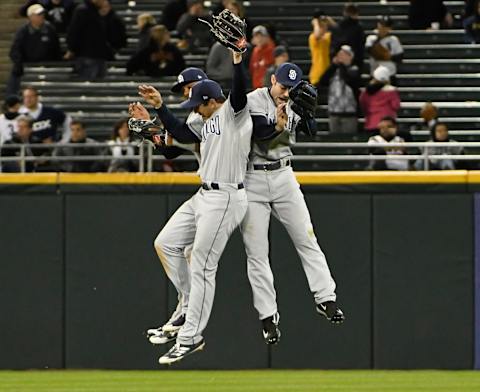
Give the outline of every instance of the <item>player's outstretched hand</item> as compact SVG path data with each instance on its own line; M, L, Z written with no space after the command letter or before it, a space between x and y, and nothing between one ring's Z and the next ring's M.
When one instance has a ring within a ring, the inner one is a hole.
M154 88L153 86L149 85L141 85L138 87L139 95L143 97L146 102L151 105L155 108L159 108L163 103L163 100L159 91Z
M133 102L135 103L130 103L128 109L129 116L138 119L146 120L150 120L150 115L146 108L139 102Z

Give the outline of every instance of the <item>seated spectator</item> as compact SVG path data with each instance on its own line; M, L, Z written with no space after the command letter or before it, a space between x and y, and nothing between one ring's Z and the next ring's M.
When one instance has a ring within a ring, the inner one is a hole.
M431 132L438 121L438 110L436 106L431 102L426 102L420 110L420 116L422 121L418 123L411 126L410 130L413 131L421 130L423 131L427 130Z
M389 83L390 74L388 69L384 66L380 66L373 72L373 77L370 83L360 95L359 103L365 118L364 130L370 132L376 132L378 129L378 125L381 119L387 116L395 118L400 107L400 97L396 88Z
M57 161L58 170L64 172L91 172L104 171L104 161L95 160L63 161ZM63 157L75 157L90 156L103 155L103 149L94 146L88 147L80 147L61 145L61 144L55 149L54 156ZM85 126L83 122L74 119L71 123L71 136L67 143L78 144L98 144L95 140L88 138Z
M30 144L35 143L32 136L32 119L28 116L22 115L17 117L17 131L13 135L11 139L5 142L4 146L1 153L2 157L34 157L31 147L27 146L22 150L20 147L5 148L11 144ZM2 167L2 172L31 172L35 171L35 161L23 161L20 159L17 161L13 161L3 162Z
M273 63L274 61L273 53L275 46L265 26L259 25L253 28L252 33L252 45L254 45L250 59L249 68L252 82L252 86L254 89L263 87L264 79L266 71Z
M137 160L118 159L129 154L131 156L136 155L136 148L131 145L130 134L127 121L126 119L122 119L115 124L114 126L112 138L108 143L110 145L110 152L113 158L110 163L108 170L108 172L133 172L138 171L139 164Z
M139 74L143 74L154 77L171 76L175 76L181 72L181 70L185 68L185 64L183 56L175 44L170 42L170 34L165 26L158 25L151 28L150 33L150 40L148 45L133 55L127 63L127 75Z
M428 29L437 30L441 27L451 27L453 24L453 17L448 11L443 0L410 0L409 13L408 18L410 27L413 29Z
M179 19L176 26L176 30L183 40L181 47L191 52L195 52L205 47L210 47L212 40L208 27L202 22L198 18L208 20L212 18L206 12L203 5L203 0L187 0L187 11Z
M311 66L309 76L310 83L316 85L330 64L330 55L331 33L328 31L329 25L333 23L329 18L322 15L321 16L315 15L312 20L311 23L313 30L310 34L308 40L311 59Z
M464 18L463 24L465 31L465 38L466 42L471 44L480 43L480 1L478 0L475 2L475 6L473 14L465 19Z
M67 32L67 41L68 51L64 58L69 59L75 59L75 70L80 78L86 80L93 80L105 77L107 66L106 61L114 59L117 52L126 45L126 28L122 19L116 14L108 0L85 0L85 3L76 8Z
M45 143L51 143L59 141L66 142L70 137L70 126L71 118L61 110L48 106L44 106L39 100L38 91L33 87L29 86L23 90L23 105L19 110L20 113L28 115L33 118L33 126L32 124L33 133L32 137L36 142Z
M404 143L404 139L397 135L397 124L395 118L387 116L382 118L378 125L379 130L379 134L369 138L368 144L373 145L380 143ZM367 168L371 170L409 170L409 163L407 160L397 159L388 159L384 160L371 160ZM405 154L405 148L401 147L377 147L370 149L372 155L379 155L396 156Z
M287 50L285 46L281 45L275 47L273 52L274 58L274 64L267 69L265 74L264 81L264 86L271 88L271 76L274 75L277 69L280 65L289 61L289 55Z
M20 8L19 13L22 16L27 16L27 11L28 7L34 4L40 4L45 8L46 12L46 18L56 29L57 33L65 33L72 16L74 10L76 6L74 0L29 0Z
M349 2L345 4L343 11L344 18L337 24L331 28L331 34L330 57L333 58L336 54L342 45L349 45L352 49L354 53L354 57L353 62L361 72L363 69L365 42L365 35L364 30L359 20L359 8L354 4Z
M54 28L50 23L45 21L45 9L39 4L33 4L27 8L27 14L29 22L21 27L16 33L10 51L10 58L13 63L11 74L6 90L8 94L18 94L20 87L20 81L23 74L23 67L25 62L38 62L55 61L61 59L61 54L58 35Z
M17 119L19 115L19 110L21 105L21 101L19 97L15 95L11 95L6 98L3 107L3 114L0 115L0 146L7 141L12 139L13 134L17 132Z
M151 28L157 24L155 18L152 14L148 13L142 13L137 16L137 28L139 32L138 35L138 39L137 50L140 50L144 48L149 45L150 39L150 32Z
M354 54L352 48L347 45L343 45L333 59L331 64L322 77L320 81L320 86L328 86L328 98L329 128L331 133L356 133L358 130L358 120L357 116L358 110L358 99L360 83L360 72L357 66L353 62Z
M456 145L458 142L449 138L447 123L437 122L432 130L432 136L427 142L440 142L451 143L451 146L445 147L426 147L421 150L423 151L427 149L429 155L463 155L464 153L463 148ZM429 159L429 170L444 170L467 169L465 162L451 159L440 160L436 159ZM421 159L415 162L415 169L420 170L424 170L425 161Z
M365 47L370 56L370 73L373 74L373 72L377 67L381 65L385 67L389 70L392 84L395 84L395 76L397 72L397 65L403 60L403 48L397 36L391 34L393 23L389 16L382 16L377 23L377 28L372 35L367 36Z
M167 27L169 31L175 30L177 24L180 18L187 10L187 0L169 0L165 5L162 11L162 18L161 23Z

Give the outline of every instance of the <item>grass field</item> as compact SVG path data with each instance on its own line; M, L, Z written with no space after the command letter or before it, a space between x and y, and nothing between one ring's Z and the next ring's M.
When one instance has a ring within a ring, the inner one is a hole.
M184 392L207 392L230 391L236 392L315 391L351 392L356 391L386 392L390 391L421 392L480 392L480 372L468 371L352 371L282 370L236 371L179 371L0 371L0 391L4 392L67 392L155 392L159 391Z

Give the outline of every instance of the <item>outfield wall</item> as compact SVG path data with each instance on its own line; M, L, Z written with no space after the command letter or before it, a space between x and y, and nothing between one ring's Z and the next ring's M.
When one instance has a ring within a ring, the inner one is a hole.
M314 313L314 305L299 260L285 230L273 218L270 233L271 261L275 276L281 315L282 342L276 347L267 347L263 342L246 275L245 255L240 235L237 231L228 244L219 266L216 296L211 320L205 334L207 344L204 352L185 361L179 368L435 368L467 369L479 366L474 354L474 286L475 242L480 250L480 241L475 241L475 226L480 229L480 172L455 171L431 173L299 173L319 241L326 254L338 287L339 302L347 315L346 324L335 328ZM0 368L89 368L156 369L158 356L166 349L151 346L142 334L145 329L165 321L176 304L175 292L168 283L153 248L153 239L174 210L198 189L198 179L192 174L157 174L110 174L80 175L64 174L0 175L0 307L2 314L0 325Z

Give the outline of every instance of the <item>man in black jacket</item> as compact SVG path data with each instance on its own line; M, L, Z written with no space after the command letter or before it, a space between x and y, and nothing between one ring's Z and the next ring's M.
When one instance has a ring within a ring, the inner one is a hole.
M87 80L91 80L104 77L106 73L106 61L114 59L115 54L118 50L126 45L126 29L123 20L117 16L108 0L85 0L84 4L77 7L75 11L67 33L67 39L68 51L65 57L67 59L75 58L75 64L76 70L81 78Z
M352 48L354 55L354 63L361 71L363 68L365 42L365 35L363 27L358 21L359 13L357 6L351 3L345 4L343 13L344 19L337 24L332 30L331 47L330 53L332 58L335 56L342 45L348 45Z

